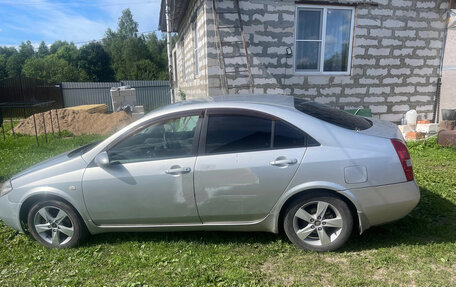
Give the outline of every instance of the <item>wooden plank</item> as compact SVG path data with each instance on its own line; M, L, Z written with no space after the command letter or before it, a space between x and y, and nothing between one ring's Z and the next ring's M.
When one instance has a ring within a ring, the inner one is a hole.
M84 105L69 107L65 109L74 110L84 110L90 113L106 113L107 111L107 105L105 104L96 104L92 105Z

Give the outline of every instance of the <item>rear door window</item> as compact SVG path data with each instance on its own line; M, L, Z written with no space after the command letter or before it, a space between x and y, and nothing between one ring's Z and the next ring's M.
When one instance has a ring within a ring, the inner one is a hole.
M275 121L274 128L274 141L273 146L275 149L292 148L297 147L301 147L305 146L306 142L306 138L307 136L304 132L297 128L283 121Z
M320 144L314 140L300 129L282 120L266 116L249 115L247 110L246 114L239 112L234 112L233 114L225 113L216 113L208 115L205 149L205 154L230 153L256 151L265 150L280 149L304 147L308 145L311 138L313 141L312 147Z
M215 114L213 115L209 115L207 129L205 150L206 154L223 153L230 153L269 149L272 147L271 140L272 142L272 120L268 119L245 115Z

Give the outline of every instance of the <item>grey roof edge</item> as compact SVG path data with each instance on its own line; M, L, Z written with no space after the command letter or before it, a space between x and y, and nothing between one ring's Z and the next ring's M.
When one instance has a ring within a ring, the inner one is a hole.
M171 32L177 32L182 20L183 20L184 16L187 11L188 6L191 1L187 0L169 0L170 4L170 8L172 12L171 19ZM160 14L159 19L158 29L163 32L167 32L166 16L165 13L166 0L161 0Z

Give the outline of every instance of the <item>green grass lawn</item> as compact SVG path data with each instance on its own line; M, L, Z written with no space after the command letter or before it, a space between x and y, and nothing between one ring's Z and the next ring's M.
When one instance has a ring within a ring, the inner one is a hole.
M417 208L407 217L397 222L369 229L360 237L354 236L346 246L337 252L325 253L306 252L298 249L287 240L285 236L264 233L195 232L179 233L130 233L106 234L90 237L80 248L64 250L53 250L45 248L29 237L18 233L6 227L0 222L0 286L321 286L456 286L456 149L437 147L435 140L410 144L416 178L421 190L422 198ZM33 137L25 137L4 142L0 137L0 181L25 168L50 156L101 138L97 136L82 136L61 139L36 147Z

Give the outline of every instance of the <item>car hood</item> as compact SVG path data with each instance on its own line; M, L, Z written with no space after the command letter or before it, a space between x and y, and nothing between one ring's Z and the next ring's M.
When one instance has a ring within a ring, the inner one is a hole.
M33 172L53 166L67 161L71 159L68 155L71 151L69 151L51 158L41 162L27 169L16 174L12 177L13 180Z

